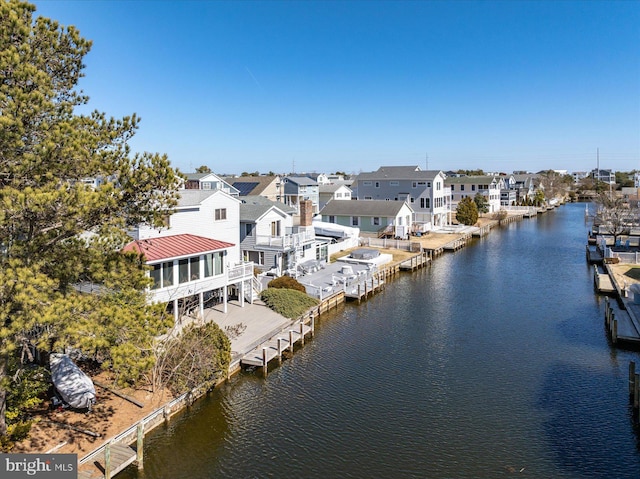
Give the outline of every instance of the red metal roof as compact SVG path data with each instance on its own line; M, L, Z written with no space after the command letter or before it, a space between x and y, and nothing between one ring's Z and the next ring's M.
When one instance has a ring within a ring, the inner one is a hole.
M169 236L145 239L132 241L124 247L123 252L135 252L144 255L148 262L152 262L179 257L205 253L227 248L235 246L234 244L199 236L188 234L180 234Z

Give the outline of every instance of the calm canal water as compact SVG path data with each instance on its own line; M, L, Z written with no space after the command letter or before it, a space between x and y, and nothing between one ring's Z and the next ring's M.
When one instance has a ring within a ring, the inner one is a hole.
M608 344L603 325L604 299L594 294L590 270L585 259L586 230L583 204L568 204L544 215L503 227L455 253L446 253L421 272L403 274L381 293L358 306L350 304L320 318L314 339L264 379L259 371L239 375L166 426L158 428L146 438L144 472L129 467L124 478L502 478L640 478L640 434L633 424L627 393L628 363L639 358L638 353L614 349Z

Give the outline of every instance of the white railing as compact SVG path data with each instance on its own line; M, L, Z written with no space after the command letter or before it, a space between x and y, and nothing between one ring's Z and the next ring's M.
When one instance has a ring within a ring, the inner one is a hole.
M247 262L235 266L229 267L227 275L229 282L239 280L243 280L253 278L254 262Z
M285 249L299 246L315 240L315 233L311 230L280 236L256 235L256 246L265 246Z
M420 251L421 246L419 242L415 242L407 240L401 240L382 238L378 238L360 237L360 246L366 246L380 248L390 248L411 251Z

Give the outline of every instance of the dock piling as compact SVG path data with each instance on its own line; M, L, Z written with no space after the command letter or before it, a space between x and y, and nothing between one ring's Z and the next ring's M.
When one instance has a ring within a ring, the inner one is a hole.
M137 433L136 454L137 468L142 471L143 468L143 452L144 430L144 422L140 421L137 427Z
M107 444L106 444L104 452L105 464L104 469L105 467L104 473L105 479L111 479L111 444L109 443Z

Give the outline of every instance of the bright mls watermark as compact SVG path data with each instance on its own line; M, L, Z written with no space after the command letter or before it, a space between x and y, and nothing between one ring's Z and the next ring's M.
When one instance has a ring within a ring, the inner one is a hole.
M4 479L30 478L63 479L78 479L77 470L78 462L76 454L0 454L0 477Z

